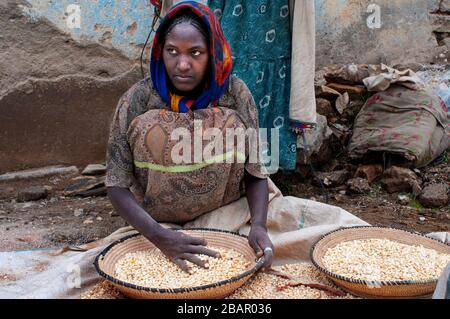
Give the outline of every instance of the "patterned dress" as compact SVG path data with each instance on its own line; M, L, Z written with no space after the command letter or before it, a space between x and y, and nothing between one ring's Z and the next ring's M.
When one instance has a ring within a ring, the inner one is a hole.
M289 115L291 55L291 45L289 0L259 0L255 1L235 0L209 0L208 4L220 19L224 34L230 44L233 55L234 73L247 84L255 99L259 115L260 127L270 129L274 128L279 129L280 141L280 167L285 170L294 170L296 166L297 136L290 129ZM270 154L270 142L268 146Z
M172 112L152 86L152 81L148 78L134 85L120 100L112 123L107 152L107 174L105 183L107 187L120 187L130 189L141 206L158 222L185 223L207 213L237 200L245 194L243 179L245 170L252 175L261 178L267 178L266 170L259 160L251 160L250 148L246 147L240 160L217 162L197 162L193 160L193 164L186 164L175 161L174 152L178 139L172 139L172 131L182 129L188 132L190 137L195 131L195 120L201 121L202 129L215 128L223 132L229 129L252 129L258 134L258 119L256 106L249 90L239 78L232 77L225 93L219 101L217 107L212 107L187 113ZM200 153L205 154L208 143L205 144ZM227 147L224 152L216 155L229 154ZM182 154L192 159L194 154Z

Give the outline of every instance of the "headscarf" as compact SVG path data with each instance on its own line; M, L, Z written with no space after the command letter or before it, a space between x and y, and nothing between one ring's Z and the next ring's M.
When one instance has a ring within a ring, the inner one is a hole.
M191 112L195 110L207 108L211 104L215 105L224 93L228 85L232 69L232 57L230 47L224 36L220 25L215 15L210 8L200 3L193 1L186 1L178 4L171 9L161 23L155 35L153 43L150 69L154 89L158 92L164 102L171 106L172 111L182 113ZM162 55L164 40L164 31L170 24L180 11L185 9L189 9L194 14L201 19L206 27L209 34L210 58L209 82L201 95L195 100L190 100L185 97L176 95L170 92L167 83L167 75Z
M161 15L165 15L165 12L172 6L173 2L173 0L150 0L150 3L155 7L155 11L158 16Z
M151 2L150 0L151 4L160 9L161 9L162 5L162 0L151 0Z

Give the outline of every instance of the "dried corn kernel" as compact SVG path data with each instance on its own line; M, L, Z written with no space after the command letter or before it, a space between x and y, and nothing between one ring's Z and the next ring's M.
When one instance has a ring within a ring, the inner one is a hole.
M323 258L324 266L331 272L353 279L372 281L393 281L416 280L436 280L440 275L450 261L450 254L442 254L432 249L428 249L422 246L412 246L384 239L369 239L344 242L332 248L328 249Z
M302 286L296 287L292 287L279 291L277 288L289 284L290 280L265 273L259 273L228 297L230 299L352 299L356 297L348 294L343 297L330 296L323 291L312 288ZM272 269L295 276L305 278L312 281L316 281L334 288L338 288L312 265L304 263L305 264L296 264L274 267ZM89 292L81 296L82 299L113 299L124 298L116 289L113 285L105 281L93 287Z
M244 272L250 265L249 261L242 255L232 249L216 248L212 247L211 249L217 251L221 254L221 258L216 258L200 255L202 260L206 261L209 267L205 269L189 262L188 263L191 269L191 274L186 273L168 259L160 250L156 249L145 251L141 251L127 254L116 263L115 268L116 278L123 281L140 286L145 287L165 289L186 288L211 284L234 277Z
M80 299L124 299L123 295L110 283L106 281L103 281L96 285L88 291L80 295Z
M232 294L228 299L354 299L353 295L347 294L343 297L339 297L331 296L324 291L313 288L302 286L294 287L290 287L281 291L277 288L290 284L291 280L261 272L251 279L244 285ZM275 267L273 269L290 275L296 277L300 277L311 281L315 281L333 288L338 288L330 281L318 270L310 264L306 263L300 264L293 264Z

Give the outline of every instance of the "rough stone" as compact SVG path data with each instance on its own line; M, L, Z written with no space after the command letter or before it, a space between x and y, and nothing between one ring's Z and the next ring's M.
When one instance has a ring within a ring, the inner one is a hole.
M82 175L94 176L95 175L102 175L106 173L106 166L101 164L90 164L82 171Z
M339 193L334 195L334 200L335 198L336 202L341 203L345 203L348 199L349 198L345 195Z
M366 194L370 193L371 189L371 188L367 180L363 178L358 177L347 181L347 186L350 192L357 194Z
M327 100L322 98L317 98L316 101L317 113L328 118L336 115L330 101Z
M341 171L327 172L320 172L317 174L317 178L320 179L325 187L331 188L343 185L347 180L350 176L350 172L347 170L339 170ZM316 179L314 179L313 182L316 186L320 186L320 182Z
M17 201L20 202L36 201L41 199L45 199L48 195L48 191L45 187L35 186L34 187L30 187L24 190L18 192Z
M349 104L350 100L349 94L346 91L344 94L338 97L335 104L336 108L336 109L341 116L347 108Z
M83 221L83 224L90 224L94 223L93 218L92 219L91 217Z
M371 165L365 165L359 166L356 172L355 177L359 177L367 179L367 180L370 184L383 174L383 169L382 165L378 164L373 164Z
M442 0L427 0L428 10L428 11L432 13L436 12L440 10L440 4Z
M347 145L352 135L352 131L350 130L348 126L342 124L336 123L330 123L330 128L333 133L334 136L340 141L342 145Z
M47 177L57 175L64 175L77 174L80 172L76 166L65 167L57 166L51 166L47 167L35 169L13 172L0 175L0 181L4 182L8 181L28 179Z
M449 186L445 184L433 184L424 188L418 199L421 204L426 207L430 208L441 207L446 206L449 202Z
M421 184L422 182L418 176L411 170L406 168L393 166L384 172L383 177L382 175L381 183L389 193L404 192L413 192L414 195L419 195L421 191Z
M367 89L362 85L351 85L336 83L328 83L327 86L343 94L345 93L349 94L349 96L359 95L365 92L367 92Z
M84 210L82 209L75 209L74 214L75 217L78 217L84 214Z
M450 50L450 37L443 39L441 43L442 45L447 47L448 50Z
M433 57L433 61L438 64L447 63L447 62L450 57L450 52L447 46L439 46L434 50ZM450 19L449 22L450 24Z
M0 188L0 199L7 199L13 197L15 197L15 190L13 187L9 187L1 185Z
M344 168L344 164L336 159L331 159L331 160L322 166L322 171L326 172L330 172L340 170Z
M440 4L440 10L441 12L450 13L450 0L442 0Z
M326 117L319 114L318 113L317 118L318 130L306 130L305 135L306 141L308 145L308 152L306 151L303 140L301 136L298 137L297 148L298 146L297 159L297 163L300 165L308 165L311 161L315 163L320 165L328 162L333 157L333 153L330 144L330 139L332 132L328 126Z
M102 196L106 195L107 191L104 183L105 179L104 175L99 177L81 177L74 179L72 183L65 188L64 195L72 197L78 196L83 197L98 196Z
M409 196L405 195L399 195L398 197L398 201L401 205L406 206L410 204L411 200Z
M432 28L435 32L446 33L450 32L450 17L449 15L441 14L430 14L430 20Z
M324 75L323 76L327 82L351 85L359 84L362 85L364 79L370 76L369 70L369 66L366 64L345 64L341 65L329 65L323 68Z
M337 91L333 89L332 89L325 85L320 85L322 86L315 86L315 89L316 97L330 100L331 101L335 101L341 94Z
M427 69L427 65L420 63L415 62L411 62L409 63L400 63L393 66L393 68L398 70L400 71L404 71L409 69L415 72L424 71L428 70Z

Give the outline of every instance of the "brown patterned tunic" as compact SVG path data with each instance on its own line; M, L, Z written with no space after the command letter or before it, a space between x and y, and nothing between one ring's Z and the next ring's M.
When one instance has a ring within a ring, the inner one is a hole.
M232 77L228 88L216 107L211 107L189 113L174 113L161 99L157 92L153 89L150 78L140 81L121 97L111 127L107 153L107 166L106 187L130 188L139 204L158 222L184 223L193 220L199 216L233 202L245 194L243 179L245 170L252 175L261 178L267 178L268 174L259 160L255 163L249 163L249 138L245 137L245 154L241 153L241 160L214 162L204 161L185 164L174 160L173 154L179 154L184 158L194 159L193 151L196 147L184 148L180 153L180 140L171 138L172 131L182 129L192 138L187 145L192 145L200 126L194 127L194 121L198 120L203 131L209 128L219 129L222 134L220 140L226 148L223 152L216 153L212 152L205 153L206 142L201 147L201 154L222 155L230 155L229 151L235 151L236 139L230 150L225 140L225 129L255 129L257 137L259 131L257 110L252 96L245 83L236 77ZM186 154L186 149L193 154Z

